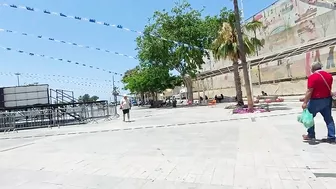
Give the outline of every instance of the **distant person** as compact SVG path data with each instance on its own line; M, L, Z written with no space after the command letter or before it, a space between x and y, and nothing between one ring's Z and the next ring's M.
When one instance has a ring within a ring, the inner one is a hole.
M331 47L329 47L329 52L327 60L327 64L326 69L335 68L334 55L334 49L335 47L333 46Z
M266 92L262 91L262 96L268 96Z
M224 98L224 95L222 94L221 93L219 102L223 102Z
M124 95L123 99L121 100L120 109L122 109L123 113L123 120L125 123L125 116L127 113L128 123L130 120L130 115L131 103L127 96L128 95Z
M332 87L333 79L332 75L322 70L322 63L316 63L312 65L311 70L312 74L308 78L308 88L305 95L304 101L301 108L305 109L307 108L311 114L315 117L317 113L320 113L323 117L328 129L328 134L326 139L322 139L323 142L335 143L335 124L332 115L332 95L331 91ZM308 134L303 136L303 140L311 140L315 139L315 125L307 130Z
M292 61L291 63L290 58L288 58L286 62L286 64L287 76L290 78L294 77L292 75L291 67L292 63Z

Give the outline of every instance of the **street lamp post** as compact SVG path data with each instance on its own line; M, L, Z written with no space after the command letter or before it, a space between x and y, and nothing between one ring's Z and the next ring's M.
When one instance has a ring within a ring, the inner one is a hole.
M20 75L22 74L18 73L15 73L15 74L17 77L17 86L20 86Z
M115 111L115 115L117 115L117 98L119 94L119 93L116 86L115 85L114 75L113 74L112 78L113 92L112 93L114 98L114 102L115 108L114 106Z
M252 80L251 71L252 67L251 66L251 62L248 62L248 66L249 78L250 82L249 84L251 89L252 97L253 99L253 87ZM243 0L240 1L241 7L241 12L243 26L245 24L244 11L244 9Z

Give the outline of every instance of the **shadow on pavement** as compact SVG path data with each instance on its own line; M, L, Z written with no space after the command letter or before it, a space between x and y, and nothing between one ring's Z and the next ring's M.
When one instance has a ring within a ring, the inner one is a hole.
M272 111L286 110L291 110L294 108L286 107L274 107L270 106L269 109L269 111L273 112Z
M317 139L315 140L303 141L303 142L308 144L311 145L318 145L323 143L327 144L336 145L336 142L327 142L320 140L322 139Z

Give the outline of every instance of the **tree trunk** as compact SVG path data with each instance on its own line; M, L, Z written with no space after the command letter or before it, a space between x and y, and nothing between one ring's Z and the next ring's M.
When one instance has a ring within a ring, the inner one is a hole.
M155 93L153 92L151 92L151 96L153 101L155 101Z
M183 79L185 85L187 89L187 98L189 102L190 100L193 104L193 91L192 84L192 80L190 76L184 76Z
M236 92L237 104L237 105L242 106L244 105L242 93L241 80L239 73L239 66L238 62L233 62L233 66L234 80Z
M142 103L145 101L144 94L142 91L140 94L140 99Z
M256 53L257 57L259 54L258 50L259 50L257 46L256 41L254 41L254 45L253 43ZM257 35L256 30L253 30L255 39L257 39Z
M240 13L237 0L233 0L234 4L234 9L236 21L236 26L237 34L239 45L238 44L239 47L240 59L242 63L243 72L245 84L246 91L248 104L248 108L251 112L253 109L253 101L251 89L250 85L250 81L247 63L246 58L245 46L244 45L243 36L240 24Z
M200 104L201 103L200 98L200 80L197 80L197 84L198 98L198 103Z

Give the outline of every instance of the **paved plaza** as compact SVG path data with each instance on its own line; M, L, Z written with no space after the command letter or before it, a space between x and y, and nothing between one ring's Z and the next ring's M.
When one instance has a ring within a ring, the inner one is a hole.
M297 113L301 111L299 103L289 103L287 106L280 105L271 112L267 113L244 115L233 115L221 105L214 107L202 107L167 109L159 109L133 108L131 123L123 123L120 119L108 121L104 120L84 125L61 127L61 128L28 130L4 134L0 132L0 189L7 189L186 189L330 189L336 189L336 145L324 143L306 143L301 140L301 135L305 133L305 128L296 121ZM321 117L316 117L318 139L326 136L326 128Z

